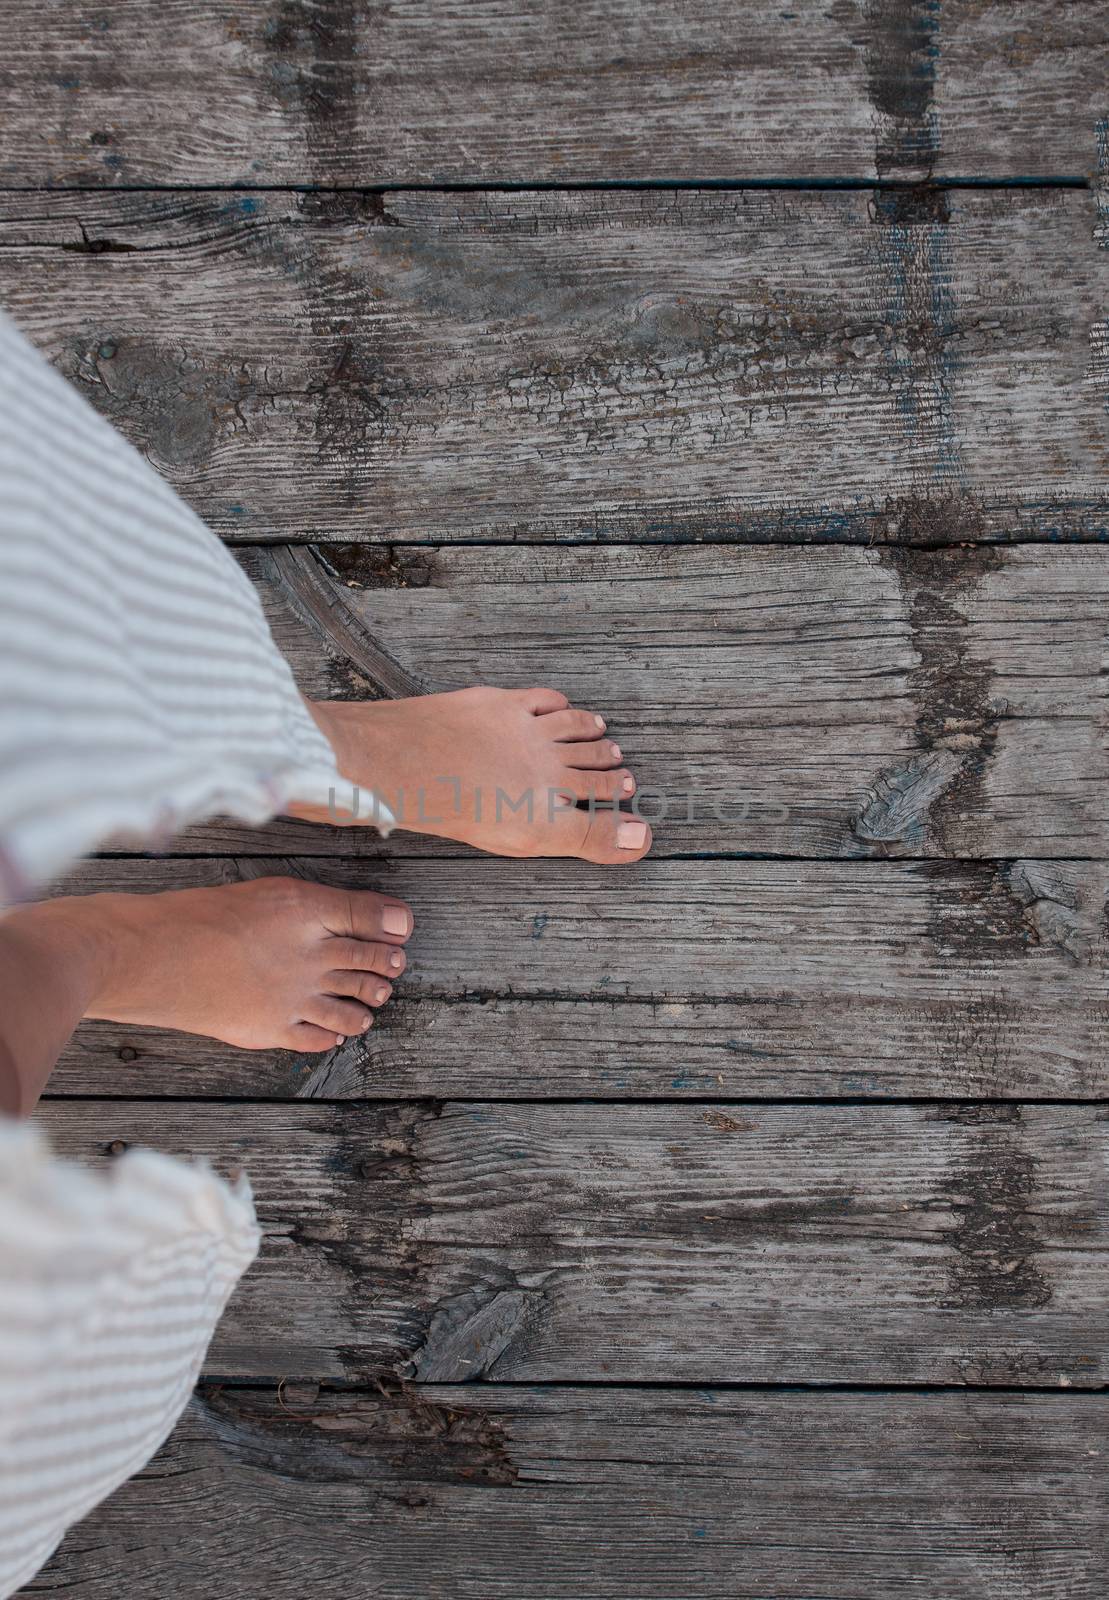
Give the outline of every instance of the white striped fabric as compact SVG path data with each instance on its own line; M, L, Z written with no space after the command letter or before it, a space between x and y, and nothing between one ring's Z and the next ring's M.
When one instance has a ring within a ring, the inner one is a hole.
M245 1178L232 1190L207 1170L146 1151L127 1151L103 1175L54 1158L39 1134L29 1126L0 1121L0 1596L7 1600L47 1560L68 1527L144 1464L167 1437L191 1393L217 1321L236 1282L257 1253L259 1234Z
M26 897L69 862L113 836L160 844L185 824L221 813L259 824L292 800L351 808L352 789L339 778L330 749L299 697L290 670L271 639L256 593L232 557L197 517L117 432L45 362L0 312L0 905ZM373 814L389 825L392 815L379 799Z
M270 636L256 594L230 555L130 446L43 361L0 313L0 906L26 896L85 850L124 834L149 846L189 822L220 813L259 823L292 800L350 807L353 798ZM147 1460L171 1430L190 1393L219 1314L259 1242L248 1189L230 1190L210 1173L152 1154L125 1154L105 1179L54 1160L31 1132L0 1121L0 1600L35 1573L68 1527ZM379 800L375 816L393 821Z

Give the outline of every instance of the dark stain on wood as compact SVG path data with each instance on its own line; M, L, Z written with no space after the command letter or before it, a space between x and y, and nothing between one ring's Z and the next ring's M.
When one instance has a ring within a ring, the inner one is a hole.
M434 552L390 545L372 546L355 543L325 545L314 548L314 555L319 562L343 587L376 589L393 588L427 588L434 570Z
M945 1197L957 1220L945 1237L954 1254L949 1258L948 1281L950 1307L973 1309L1040 1307L1052 1301L1052 1287L1037 1266L1037 1256L1044 1248L1036 1233L1034 1197L1037 1185L1035 1158L1022 1137L1021 1107L972 1105L945 1107L935 1113L937 1120L954 1122L967 1129L982 1129L981 1138L970 1136L964 1163L954 1175Z
M372 341L353 333L333 343L334 357L327 375L312 388L316 401L313 422L320 456L334 463L341 463L348 494L355 500L371 489L374 453L385 445L393 426L393 411L397 396L397 381ZM317 314L318 298L309 290L314 327L331 335L335 331L324 316Z
M934 183L924 181L902 187L877 189L867 210L872 224L883 227L909 228L919 226L946 225L951 219L950 191Z
M919 865L931 888L927 932L940 959L993 968L1002 963L1025 960L1037 943L1019 898L1011 892L1004 870L993 864L976 864L974 872L960 872L955 863L931 862Z
M931 170L939 152L938 126L932 106L939 53L940 0L870 0L866 7L868 30L866 61L870 98L879 118L875 163L879 177L896 175L906 170Z
M909 676L909 691L917 711L915 737L919 753L882 772L852 824L856 836L865 843L921 846L930 838L943 850L961 811L990 808L983 785L1005 703L991 697L991 664L971 655L968 619L960 605L981 578L998 565L998 553L985 544L972 551L885 549L877 558L895 574L909 620L913 645L919 659Z
M425 1400L416 1389L393 1380L379 1384L377 1395L365 1398L337 1395L308 1386L282 1386L274 1391L239 1390L204 1384L193 1401L229 1461L245 1468L307 1484L362 1484L371 1502L383 1496L395 1501L397 1486L409 1484L507 1485L515 1481L518 1471L510 1455L503 1421L473 1405L459 1406Z
M386 195L380 191L319 189L296 195L295 203L298 213L309 223L320 225L345 225L353 224L404 228L405 222L388 208Z
M282 0L261 32L268 58L271 89L277 103L286 114L299 114L304 127L311 173L325 171L328 150L336 143L349 149L358 142L357 99L366 86L359 68L359 15L351 0Z

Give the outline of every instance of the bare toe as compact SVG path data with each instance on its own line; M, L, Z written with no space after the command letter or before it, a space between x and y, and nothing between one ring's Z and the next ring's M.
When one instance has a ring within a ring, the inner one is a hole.
M635 779L625 767L614 770L588 770L570 769L563 773L558 788L562 792L570 794L578 801L620 801L629 799L636 791Z
M406 952L397 945L354 939L343 939L336 937L326 942L322 952L325 960L331 968L330 977L346 971L353 979L363 974L376 974L394 980L403 973L407 964ZM349 991L332 989L331 992L344 993Z
M541 686L536 686L521 692L524 704L528 710L535 714L540 715L562 710L569 706L569 701L566 695L556 690Z
M362 1034L371 1026L372 1016L367 1007L354 1000L343 999L328 995L320 995L306 1006L303 1021L330 1031L335 1036L345 1038Z
M333 933L368 942L387 941L397 943L405 942L413 931L414 919L410 908L401 901L370 891L334 890L327 906L328 919L326 924ZM340 966L345 962L333 958L333 965Z
M322 984L327 994L335 996L350 997L359 1001L365 1006L376 1007L385 1004L394 991L392 985L373 972L336 971L326 975Z
M622 762L622 750L615 742L605 739L597 739L592 741L568 743L562 745L558 753L568 767L582 769L609 768L617 766Z
M556 854L577 857L598 864L626 865L638 861L649 852L652 840L651 829L645 821L628 813L606 809L591 811L586 809L568 808L555 813L551 832L560 842Z
M605 730L606 725L603 718L594 713L575 708L571 708L550 713L540 719L543 734L555 741L592 741L600 739Z
M287 1047L305 1053L317 1053L335 1049L339 1037L335 1031L321 1028L306 1022L299 1022L290 1027L286 1042Z

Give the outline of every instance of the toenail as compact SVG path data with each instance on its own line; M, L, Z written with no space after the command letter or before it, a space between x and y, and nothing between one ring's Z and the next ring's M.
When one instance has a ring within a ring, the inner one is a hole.
M616 840L618 848L632 850L640 848L646 840L647 824L640 820L634 819L619 823Z
M603 732L606 727L606 722L601 716L595 715L594 719L596 727Z
M622 781L622 792L629 795L635 790L635 780L630 775Z
M346 1041L346 1036L340 1035L336 1035L336 1046L342 1046Z
M404 959L400 951L394 951L389 958L389 965L395 969L399 969L402 965Z
M612 759L619 761L621 757L621 750L617 743L612 743L611 750Z
M385 986L380 986L375 993L375 998L377 1003L384 1003L389 996L390 992L389 988Z
M403 935L408 932L409 924L409 918L407 910L398 906L388 906L383 909L382 924L385 932L392 935Z
M367 1031L371 1023L371 1018L366 1015L361 1024L361 1031L363 1032Z

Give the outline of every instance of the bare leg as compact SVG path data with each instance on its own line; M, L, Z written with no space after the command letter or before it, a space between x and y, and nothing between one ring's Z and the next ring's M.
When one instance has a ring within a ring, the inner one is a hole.
M340 891L290 878L273 877L227 886L144 895L104 894L54 900L9 913L0 922L0 1109L23 1115L33 1107L64 1044L83 1016L162 1026L213 1037L244 1048L288 1048L306 1052L327 1050L348 1036L365 1032L406 966L403 946L414 928L411 910L397 899L370 892Z

